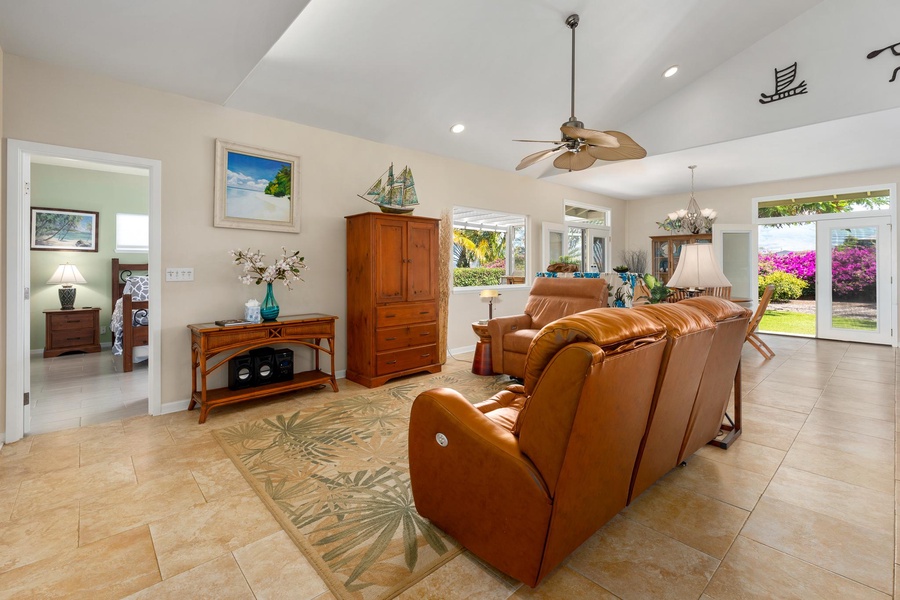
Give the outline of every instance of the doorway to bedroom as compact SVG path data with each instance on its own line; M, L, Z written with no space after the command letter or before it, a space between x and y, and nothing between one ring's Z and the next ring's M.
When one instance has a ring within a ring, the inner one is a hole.
M50 156L34 156L31 162L30 275L30 393L31 433L42 433L148 414L147 346L137 348L130 369L125 365L122 344L123 317L117 283L120 279L119 263L136 266L125 274L146 277L149 248L149 172L145 169L78 160L63 160ZM61 306L67 294L75 294L71 308Z
M114 260L131 265L151 290L158 282L160 270L159 233L161 166L160 161L7 139L8 200L7 205L7 288L6 443L28 435L160 413L159 382L159 323L150 319L141 360L126 369L121 357L111 352L116 340L110 326L118 294L113 279ZM157 300L149 297L149 314L160 314Z

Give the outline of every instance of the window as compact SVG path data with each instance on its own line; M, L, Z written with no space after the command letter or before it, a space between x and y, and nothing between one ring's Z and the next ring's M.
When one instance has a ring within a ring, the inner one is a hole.
M526 260L527 221L526 216L472 208L454 207L453 216L453 246L451 256L451 268L453 272L453 284L455 288L519 284L525 283L527 269Z
M864 189L862 190L837 190L830 194L789 197L773 197L756 199L756 216L760 223L777 223L798 222L806 220L817 220L816 215L828 215L877 211L886 211L890 209L891 189Z
M149 215L116 213L116 253L149 253Z
M606 272L610 271L609 256L610 230L610 209L567 201L565 207L565 221L567 228L567 255L579 262L581 272L591 271Z

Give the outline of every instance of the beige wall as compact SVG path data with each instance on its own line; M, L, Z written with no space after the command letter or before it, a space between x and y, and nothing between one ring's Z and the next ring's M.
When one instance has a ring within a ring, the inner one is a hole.
M68 262L77 266L87 283L76 286L76 307L100 307L100 326L108 328L100 337L101 343L111 343L111 335L108 329L112 311L111 278L111 258L119 258L122 263L147 263L147 253L116 253L116 213L148 214L149 181L147 176L38 164L32 164L31 192L32 206L98 212L98 252L62 251L30 251L31 267L31 350L42 350L45 344L45 310L55 310L60 308L58 285L47 285L46 281L60 264Z
M5 275L6 253L5 235L6 229L6 211L2 210L0 216L0 262L3 266L4 275L0 280L0 332L0 339L6 340L6 279ZM6 384L5 369L0 369L0 431L6 432L5 422L6 416ZM5 209L6 187L5 181L6 171L6 143L0 143L0 194L1 204ZM3 126L4 69L4 53L0 47L0 141L4 140L6 135ZM6 344L0 344L0 364L6 364Z
M413 167L421 205L416 215L438 217L443 209L458 204L529 214L532 225L529 250L529 271L536 271L540 258L540 222L561 222L564 198L607 206L613 210L614 238L624 239L623 202L535 180L521 175L481 167L226 108L17 57L5 55L4 135L9 138L157 159L162 162L162 267L194 267L194 282L162 284L162 405L188 399L190 382L189 323L239 316L243 303L251 297L262 298L263 289L241 285L226 253L231 247L258 248L273 256L281 246L302 251L310 268L303 283L290 292L281 287L276 288L283 314L320 311L339 315L337 370L345 369L345 216L367 211L372 207L356 197L391 161ZM300 235L213 228L214 141L224 139L301 156L301 231ZM449 347L469 346L476 341L468 323L486 316L486 308L475 294L452 295ZM521 312L528 290L506 292L497 307L498 314Z
M886 184L898 184L900 180L900 168L878 169L836 175L699 191L694 194L701 208L709 207L718 211L717 223L725 224L748 224L752 222L752 198L803 193ZM666 234L654 224L662 220L667 213L686 207L689 199L688 193L629 202L626 209L627 229L626 237L630 247L644 249L650 254L650 243L649 236ZM894 251L894 270L900 265L900 247Z
M695 197L701 208L711 208L719 211L717 222L725 224L748 224L752 222L752 198L857 187L900 182L900 167L813 178L809 178L699 191L695 192ZM657 227L656 222L664 219L666 214L686 207L689 200L689 193L657 197L627 203L626 213L627 229L626 237L629 247L645 249L650 254L650 236L665 235L665 231Z

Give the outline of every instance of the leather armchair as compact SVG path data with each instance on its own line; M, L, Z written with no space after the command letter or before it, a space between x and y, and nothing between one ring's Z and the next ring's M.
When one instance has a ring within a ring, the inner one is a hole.
M412 407L409 439L410 479L417 511L493 566L533 587L571 552L626 505L637 454L644 435L665 345L665 325L636 311L598 309L558 319L540 330L531 344L523 369L524 385L514 385L476 406L451 389L436 389L419 394Z
M682 300L679 304L703 310L716 324L716 330L707 356L678 461L683 461L718 435L729 401L734 381L740 364L741 354L749 321L752 314L749 310L722 298L706 296Z
M507 374L518 379L524 377L525 359L530 344L541 328L557 319L583 311L607 306L608 288L606 280L599 278L536 278L532 287L523 314L519 315L495 318L489 321L488 327L491 338L491 355L494 372Z

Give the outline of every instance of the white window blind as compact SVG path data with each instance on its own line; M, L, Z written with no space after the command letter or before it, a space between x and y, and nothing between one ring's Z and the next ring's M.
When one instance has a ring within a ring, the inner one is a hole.
M149 252L149 215L116 213L116 252L121 253L145 253Z

